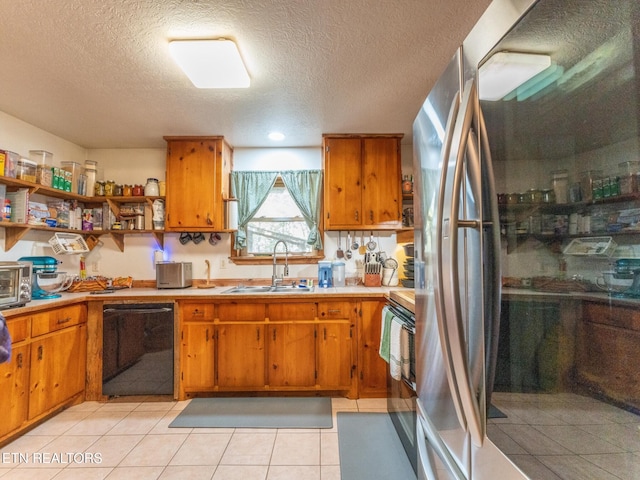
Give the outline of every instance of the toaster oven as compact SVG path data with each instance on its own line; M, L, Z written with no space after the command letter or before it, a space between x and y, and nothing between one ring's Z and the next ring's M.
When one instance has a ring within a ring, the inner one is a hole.
M192 262L160 262L156 264L156 286L158 289L185 288L192 286Z
M6 262L0 262L0 309L22 306L31 301L32 285L32 265L28 262L20 262L8 261Z

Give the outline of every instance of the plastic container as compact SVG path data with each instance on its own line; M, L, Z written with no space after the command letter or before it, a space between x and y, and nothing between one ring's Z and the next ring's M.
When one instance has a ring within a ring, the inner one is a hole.
M46 165L50 168L53 164L53 154L47 151L41 150L29 150L29 158L37 164L40 165Z
M323 288L327 288L332 287L332 261L318 261L318 287Z
M18 179L35 183L36 181L36 162L25 158L20 158L16 164L16 177Z
M557 170L552 172L552 185L554 192L556 200L556 204L564 204L568 203L568 175L567 170Z
M334 261L332 264L332 272L333 286L338 287L345 287L345 263L341 261Z
M84 173L86 175L85 196L94 196L95 192L95 186L97 179L97 162L90 160L85 160Z
M589 170L581 172L580 177L581 190L582 200L587 202L591 202L595 199L594 190L596 187L594 184L595 181L601 179L603 174L602 170ZM601 190L600 192L600 199L601 197Z
M618 164L620 194L630 194L638 191L638 177L640 174L640 161L626 161Z
M63 171L70 172L70 177L65 174L65 186L67 181L71 182L70 183L70 190L65 187L65 191L71 191L73 193L78 193L78 177L82 172L82 167L79 163L71 161L64 161L60 163Z

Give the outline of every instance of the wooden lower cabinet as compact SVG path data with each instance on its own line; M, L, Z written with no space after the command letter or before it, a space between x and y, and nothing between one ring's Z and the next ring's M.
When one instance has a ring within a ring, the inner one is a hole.
M219 388L262 388L265 384L265 326L261 323L228 323L216 325L217 355L217 366L216 383Z
M11 361L0 365L0 412L3 412L3 419L0 423L0 438L22 426L27 420L28 416L29 394L29 345L24 342L19 346L13 345Z
M181 335L181 373L180 377L183 390L192 390L199 391L210 390L214 388L214 327L212 323L185 323L182 328Z
M576 357L576 372L578 382L595 393L636 409L640 408L640 378L637 373L640 362L640 312L636 307L616 306L604 303L584 302L582 320L577 326Z
M268 354L268 387L312 387L316 385L316 324L309 322L302 323L276 324L268 326L269 349Z
M180 304L181 330L181 398L208 392L243 391L251 392L284 391L342 391L355 396L355 383L352 378L355 368L353 343L355 339L356 302L281 302L271 302L258 299L254 302L245 300L241 303L233 302L200 303L192 302Z
M3 419L0 423L0 442L4 442L20 433L24 429L65 405L69 405L81 398L85 389L87 346L87 308L85 303L63 307L53 308L27 315L7 316L7 322L12 340L12 354L10 362L0 364L0 412L3 412Z
M358 392L361 397L387 397L388 364L380 357L379 352L381 329L381 316L385 301L361 301L358 346Z
M30 381L29 402L29 419L34 418L62 403L66 400L81 392L84 388L85 381L86 357L86 325L80 325L55 332L43 338L33 341L31 345Z
M326 322L318 324L318 350L317 383L337 390L351 389L355 366L353 355L353 326L349 320Z

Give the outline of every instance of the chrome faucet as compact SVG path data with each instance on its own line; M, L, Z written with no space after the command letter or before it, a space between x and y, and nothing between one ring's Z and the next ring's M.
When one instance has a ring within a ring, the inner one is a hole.
M288 247L285 241L279 239L274 246L273 253L273 264L272 283L271 287L275 288L283 281L283 277L289 275L288 260ZM278 277L277 272L277 260L276 251L277 247L281 242L284 246L285 250L285 263L283 272L283 276Z

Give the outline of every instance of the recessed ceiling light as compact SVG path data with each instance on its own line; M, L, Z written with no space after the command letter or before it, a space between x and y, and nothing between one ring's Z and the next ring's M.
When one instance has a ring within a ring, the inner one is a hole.
M285 135L279 132L270 132L268 136L269 139L275 141L280 141L284 140L285 136Z
M237 46L234 41L223 39L215 39L213 40L174 40L169 43L169 47L172 57L197 88L247 88L250 84L250 78L240 56Z

